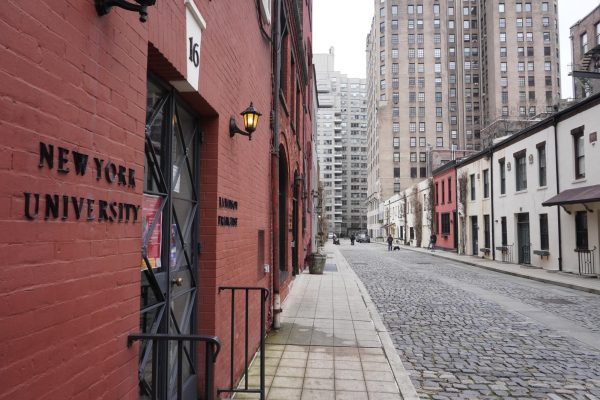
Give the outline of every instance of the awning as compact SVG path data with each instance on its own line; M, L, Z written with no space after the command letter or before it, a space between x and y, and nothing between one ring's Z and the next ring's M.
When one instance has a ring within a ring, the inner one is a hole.
M385 228L392 227L390 226L394 226L397 224L393 223L387 223L389 224L385 224L381 227Z
M570 204L579 204L596 202L600 202L600 185L592 185L594 186L589 186L566 190L542 203L543 206L565 205Z

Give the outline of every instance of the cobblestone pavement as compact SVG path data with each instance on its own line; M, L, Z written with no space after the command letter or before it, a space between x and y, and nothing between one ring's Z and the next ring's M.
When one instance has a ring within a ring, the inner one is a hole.
M383 246L377 244L349 246L342 243L341 250L366 287L382 318L421 398L428 399L568 399L600 399L600 296L487 271L407 250L387 252ZM586 345L575 338L577 333L584 332Z

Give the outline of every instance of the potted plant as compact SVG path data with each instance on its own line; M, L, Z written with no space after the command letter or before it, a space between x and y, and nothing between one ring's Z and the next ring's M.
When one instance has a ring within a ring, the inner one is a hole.
M323 235L320 233L318 243L318 248L317 252L310 254L309 259L309 274L323 274L325 266L326 260L326 254L321 254L321 250L323 245Z

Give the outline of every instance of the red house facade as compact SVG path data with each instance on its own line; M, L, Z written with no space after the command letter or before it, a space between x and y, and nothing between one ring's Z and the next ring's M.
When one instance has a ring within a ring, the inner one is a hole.
M268 288L265 329L275 320L295 273L301 272L310 249L310 146L312 134L311 2L286 0L225 2L204 0L160 1L139 13L115 7L97 10L92 2L56 2L47 0L0 3L2 22L0 37L0 254L4 262L0 277L0 355L0 399L133 399L168 396L181 390L186 399L202 397L206 387L204 368L207 342L154 342L143 335L165 336L200 335L217 338L222 345L215 364L214 388L223 388L239 379L244 369L244 335L235 333L232 341L232 324L243 328L246 309L250 316L248 343L251 356L260 344L260 294L251 293L246 307L243 291L238 291L233 304L231 286ZM254 132L245 129L240 113L251 105L262 115ZM176 365L182 359L182 376Z
M448 163L433 171L434 202L435 216L435 233L437 238L436 247L449 250L453 250L457 249L457 216L456 175L455 160Z

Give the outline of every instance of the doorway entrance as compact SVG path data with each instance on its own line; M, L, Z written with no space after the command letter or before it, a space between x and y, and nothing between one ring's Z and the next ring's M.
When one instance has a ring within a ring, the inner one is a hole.
M517 213L517 229L518 251L518 264L531 264L530 246L531 247L530 239L529 220L529 213Z
M187 335L196 333L197 269L198 254L197 247L198 216L197 153L199 130L197 118L186 107L174 91L150 79L148 83L145 146L144 191L142 210L142 243L140 328L142 333L180 335ZM138 375L140 399L163 398L174 398L177 388L177 344L173 342L163 342L141 341ZM183 398L197 398L197 391L195 346L189 342L184 342L180 360L183 364Z
M284 148L280 144L279 151L279 266L280 270L279 277L280 281L284 281L287 277L288 241L288 205L287 203L288 199L287 195L288 187L288 166Z
M477 216L471 216L471 228L472 250L472 255L477 256L478 254L478 221Z

